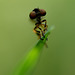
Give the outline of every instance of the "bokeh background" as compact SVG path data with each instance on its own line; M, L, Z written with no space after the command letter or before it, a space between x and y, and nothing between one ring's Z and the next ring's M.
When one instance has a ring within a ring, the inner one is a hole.
M33 74L34 75L75 75L75 0L0 0L0 75L11 75L12 70L13 70L22 57L34 46L37 41L37 37L36 34L33 33L33 29L35 26L33 22L29 20L29 14L33 9L37 7L45 9L47 11L47 15L45 17L47 20L48 27L52 26L50 25L55 25L55 28L49 36L48 39L47 43L49 47L48 48L44 47L41 55L40 60L36 69Z

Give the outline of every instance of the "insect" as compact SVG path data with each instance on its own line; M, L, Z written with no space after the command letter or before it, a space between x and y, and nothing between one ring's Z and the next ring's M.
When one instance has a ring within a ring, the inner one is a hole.
M46 19L43 19L42 21L42 17L46 15L46 11L44 9L34 8L36 9L32 10L32 13L31 11L29 15L30 19L34 20L34 18L36 22L35 25L34 30L33 30L38 36L41 40L44 40L40 37L44 36L42 37L46 37L44 35L47 30L47 26L48 28Z

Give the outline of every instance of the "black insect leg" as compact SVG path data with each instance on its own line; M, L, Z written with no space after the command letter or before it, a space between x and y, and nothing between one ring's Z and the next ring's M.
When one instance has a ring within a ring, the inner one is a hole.
M42 32L42 36L45 37L44 34L43 30L38 26L42 23L40 22L38 22L34 25L36 25L38 29Z
M43 39L42 40L41 35L40 31L39 31L36 29L40 27L36 26L34 29L34 31L42 41Z
M42 33L42 36L45 38L44 34L41 28L37 27L41 30Z
M43 19L41 23L44 22L46 23L41 25L45 26L43 28L44 35L45 34L45 30L46 31L48 27L46 19L44 19L44 21ZM48 38L47 39L48 41Z
M44 31L43 29L44 33L47 29L49 27L47 25L47 21L45 20L43 20L41 21L46 23L42 25L44 25Z

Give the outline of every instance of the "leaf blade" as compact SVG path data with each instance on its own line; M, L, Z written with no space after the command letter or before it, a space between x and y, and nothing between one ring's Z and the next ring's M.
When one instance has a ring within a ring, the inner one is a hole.
M50 33L54 28L54 26L53 26L46 32L45 37L45 38L43 37L41 38L45 40L42 40L40 39L37 43L31 50L27 55L27 56L24 57L24 58L18 66L15 71L13 75L28 75L29 72L31 72L29 71L33 69L40 55L42 49L45 43L47 38Z

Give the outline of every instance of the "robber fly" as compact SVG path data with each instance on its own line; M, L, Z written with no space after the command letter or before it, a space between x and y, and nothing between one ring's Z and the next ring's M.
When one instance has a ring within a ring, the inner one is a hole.
M46 19L43 19L42 21L42 17L46 15L46 11L44 9L34 8L36 9L32 10L32 13L31 11L29 15L30 19L34 20L35 18L36 21L35 26L33 30L38 36L41 40L44 40L40 37L44 36L42 37L46 37L44 35L47 30L47 26L48 28Z

